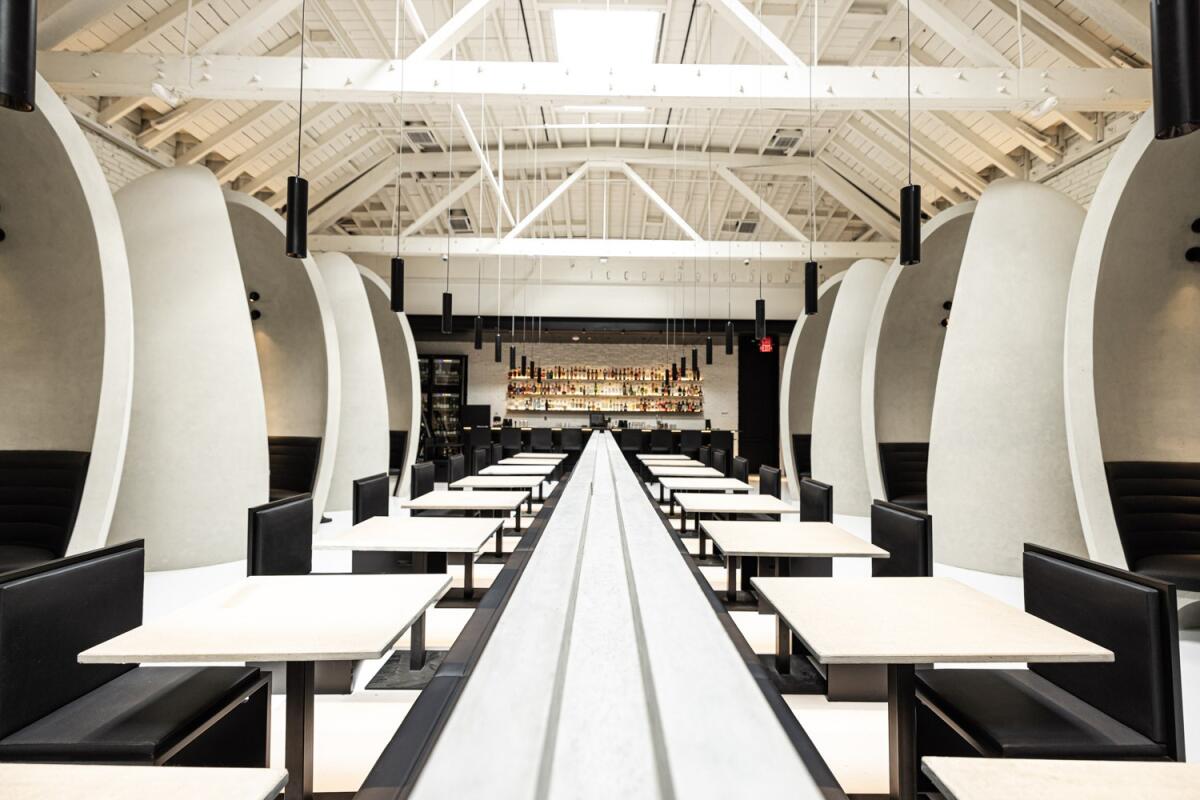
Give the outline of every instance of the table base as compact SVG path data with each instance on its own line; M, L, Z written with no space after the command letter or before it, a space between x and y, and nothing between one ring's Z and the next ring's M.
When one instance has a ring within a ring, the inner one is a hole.
M312 660L287 663L285 767L289 774L284 793L285 800L310 800L313 796L313 758L315 687L315 664Z

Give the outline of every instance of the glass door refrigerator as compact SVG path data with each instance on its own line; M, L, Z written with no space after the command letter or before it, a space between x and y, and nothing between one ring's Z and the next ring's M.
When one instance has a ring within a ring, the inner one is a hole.
M451 455L463 453L461 413L466 400L467 384L467 357L462 355L430 355L419 357L422 404L422 458L434 460L438 480L444 480L446 459Z

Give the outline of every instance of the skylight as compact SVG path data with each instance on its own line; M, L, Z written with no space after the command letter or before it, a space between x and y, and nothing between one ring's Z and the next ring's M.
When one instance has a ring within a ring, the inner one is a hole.
M558 60L563 63L584 65L633 64L651 64L654 60L660 12L645 10L554 9L554 22Z

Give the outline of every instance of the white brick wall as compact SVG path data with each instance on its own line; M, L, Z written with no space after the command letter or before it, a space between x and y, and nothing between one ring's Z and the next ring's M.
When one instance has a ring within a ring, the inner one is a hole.
M83 132L96 155L111 190L115 192L133 180L157 169L154 165L132 154L110 141L84 127Z
M738 427L738 401L737 352L729 356L724 355L723 340L717 339L712 366L702 365L704 413L695 415L670 414L661 418L676 428L701 428L705 418L711 419L713 427L734 430ZM417 341L418 354L453 355L468 354L468 404L490 404L493 415L505 415L508 345L506 340L502 364L494 363L493 340L485 335L484 350L474 351L471 342ZM536 362L547 365L624 366L655 366L665 362L663 345L580 343L543 344L537 347ZM587 414L516 411L511 415L531 426L573 426L587 424ZM613 420L627 419L639 425L654 421L654 415L609 413ZM680 352L678 348L673 348L677 362ZM701 360L704 347L699 347Z
M1111 159L1119 148L1115 146L1104 149L1087 159L1066 169L1062 172L1045 181L1045 185L1064 193L1086 208L1089 206L1098 184Z

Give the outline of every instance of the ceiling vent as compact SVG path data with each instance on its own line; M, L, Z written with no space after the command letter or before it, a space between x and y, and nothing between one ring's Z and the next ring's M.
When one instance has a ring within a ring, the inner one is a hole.
M462 208L458 208L449 210L449 222L451 230L456 233L468 233L472 231L472 224L466 210Z
M800 131L790 130L777 130L773 136L770 144L767 149L777 154L785 154L798 146L802 140L802 135Z
M412 145L417 148L430 147L436 145L436 140L432 132L428 128L408 127L403 130Z

